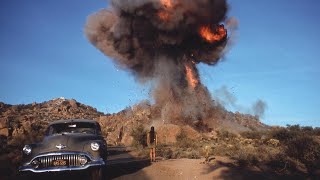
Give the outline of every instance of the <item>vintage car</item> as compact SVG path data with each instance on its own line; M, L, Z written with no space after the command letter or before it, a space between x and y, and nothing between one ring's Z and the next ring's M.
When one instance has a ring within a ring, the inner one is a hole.
M93 120L80 120L77 119L73 120L61 120L50 123L47 129L42 143L25 145L23 149L23 157L24 161L23 165L19 167L19 171L23 174L23 172L39 173L63 171L71 171L84 170L90 172L90 176L92 180L102 179L104 168L106 164L107 152L107 146L105 141L101 134L100 124Z

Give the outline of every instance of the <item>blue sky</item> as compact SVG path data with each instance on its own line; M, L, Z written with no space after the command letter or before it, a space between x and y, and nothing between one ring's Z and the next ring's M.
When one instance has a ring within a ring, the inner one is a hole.
M88 1L68 0L57 0L53 1L33 0L26 1L18 0L0 0L0 101L11 104L16 104L46 101L58 97L74 98L80 102L96 107L100 111L112 113L134 104L148 97L149 87L138 84L130 74L117 68L113 63L87 41L83 32L85 22L88 15L107 6L107 1L103 0ZM228 15L238 18L239 26L235 43L221 63L214 67L210 67L203 65L199 66L204 84L213 92L223 86L227 86L232 93L236 96L240 105L249 107L258 99L262 99L269 105L262 122L272 125L301 124L320 127L320 115L319 111L320 103L319 65L320 49L318 44L320 40L319 34L320 30L320 2L316 0L261 0L257 1L247 0L229 0L231 10Z

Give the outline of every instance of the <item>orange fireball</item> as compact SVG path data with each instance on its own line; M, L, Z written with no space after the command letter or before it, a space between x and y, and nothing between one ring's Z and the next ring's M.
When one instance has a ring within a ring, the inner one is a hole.
M172 8L173 6L173 4L171 0L160 0L160 2L164 7L168 8Z
M193 89L198 85L199 81L196 77L196 76L194 72L190 66L191 65L185 65L186 73L186 79L188 82L189 86Z
M199 33L202 38L206 41L210 43L218 42L225 38L227 35L227 31L224 27L223 25L219 25L215 30L216 31L212 31L212 30L209 25L205 25L207 26L201 26L199 30Z
M163 21L169 21L171 16L170 17L170 13L166 11L159 11L158 14L159 19Z

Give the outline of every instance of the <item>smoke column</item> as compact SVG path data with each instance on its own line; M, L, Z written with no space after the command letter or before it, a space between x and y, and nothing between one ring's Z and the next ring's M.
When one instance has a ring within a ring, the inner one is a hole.
M215 65L219 60L223 54L228 41L227 31L222 24L227 24L227 20L226 15L228 8L227 4L225 0L118 0L111 0L110 8L101 10L89 16L85 28L86 35L90 42L107 56L114 60L115 63L124 69L130 71L136 77L139 82L154 81L154 86L152 92L156 107L160 110L161 118L171 121L186 121L191 122L195 120L201 120L210 116L213 106L212 99L206 87L201 83L196 65L200 63L211 65Z

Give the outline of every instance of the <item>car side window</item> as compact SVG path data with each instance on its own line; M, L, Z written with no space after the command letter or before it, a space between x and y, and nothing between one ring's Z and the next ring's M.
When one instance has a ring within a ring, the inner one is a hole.
M97 124L96 127L96 131L97 135L102 135L101 128L99 124Z
M51 126L50 125L47 129L45 134L48 136L49 135L53 134L54 128Z

